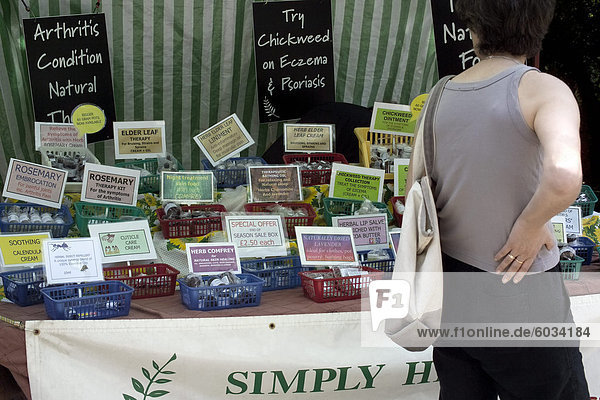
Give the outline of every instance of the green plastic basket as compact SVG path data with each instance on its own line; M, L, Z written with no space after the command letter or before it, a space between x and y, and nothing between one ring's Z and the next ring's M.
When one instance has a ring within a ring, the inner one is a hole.
M362 200L353 200L328 197L323 199L324 203L324 217L328 226L332 226L332 217L352 215L360 208L363 202ZM393 217L385 204L380 202L373 202L373 204L381 213L385 213L389 224L392 221Z
M88 224L93 224L119 222L129 220L133 218L147 218L143 210L139 208L131 206L124 206L83 202L76 202L75 205L76 219L76 223L82 237L83 236L89 236Z
M161 174L158 172L159 160L155 158L155 159L134 160L130 161L116 163L115 166L123 168L145 170L151 174L146 176L141 176L138 191L138 193L158 193L160 190L160 180ZM178 172L184 169L179 161L175 160Z
M582 218L593 214L596 202L599 200L596 195L590 186L586 185L582 185L581 194L585 193L589 200L585 202L574 202L571 206L577 206L581 208L582 214Z
M584 260L582 257L576 256L574 260L560 260L560 269L564 280L578 280L580 271Z

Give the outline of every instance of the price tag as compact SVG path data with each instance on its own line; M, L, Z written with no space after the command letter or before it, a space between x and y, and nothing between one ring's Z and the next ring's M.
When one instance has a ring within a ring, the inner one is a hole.
M374 214L370 215L346 216L332 217L332 226L339 227L351 228L354 236L354 241L357 251L364 250L384 249L389 248L388 239L388 223L386 214Z
M347 199L354 199L361 200L368 199L375 202L380 202L383 196L384 170L361 167L337 163L333 163L330 183L329 194L332 197Z
M86 163L84 171L81 196L81 201L87 201L106 204L114 204L136 206L137 202L137 194L140 178L140 170L106 166L97 164Z
M166 157L166 144L165 121L138 121L136 122L114 122L113 126L115 146L115 159L142 159L160 157Z
M333 152L333 146L335 135L335 127L331 124L294 124L284 123L284 148L285 152L296 152L309 153L318 152L329 153Z
M70 239L52 239L44 241L42 247L46 277L48 285L59 284L89 282L104 280L102 270L100 248L99 244L95 238L72 238Z
M11 158L9 164L2 195L5 197L55 208L60 208L67 179L67 172L62 170Z
M212 165L214 166L234 156L254 144L254 141L235 113L232 115L220 121L206 130L195 136L194 140L203 152Z
M101 249L102 263L125 262L130 262L142 260L155 260L157 257L149 227L148 220L131 221L102 224L92 224L88 226L90 236L97 239Z
M237 250L236 245L232 243L188 243L186 246L186 251L189 268L191 272L199 274L207 274L214 275L229 271L235 273L241 273L241 266Z
M352 266L358 266L359 264L356 252L353 233L351 228L325 227L305 227L295 226L296 236L302 265L323 266L333 266L337 265Z
M225 215L225 228L228 239L236 245L240 257L287 256L286 239L285 233L286 231L282 216L276 215L265 214L263 215Z

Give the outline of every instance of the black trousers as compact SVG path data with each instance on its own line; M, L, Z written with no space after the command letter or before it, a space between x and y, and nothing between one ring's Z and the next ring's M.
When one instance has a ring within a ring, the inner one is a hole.
M580 350L572 341L568 347L556 347L556 342L550 343L548 347L528 347L522 343L515 347L474 347L470 346L454 347L449 344L434 347L433 357L440 384L440 400L496 400L498 395L503 400L523 400L527 399L554 400L590 400ZM571 322L570 303L557 266L548 272L527 276L518 284L501 284L499 275L487 273L444 254L444 308L443 323L472 323ZM461 272L464 274L454 274L450 272Z

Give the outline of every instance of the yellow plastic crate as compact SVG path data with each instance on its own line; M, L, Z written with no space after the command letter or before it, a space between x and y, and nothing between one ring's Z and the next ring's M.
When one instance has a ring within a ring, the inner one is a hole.
M354 131L359 143L359 161L361 166L366 167L370 167L371 149L371 145L379 145L384 146L391 150L399 143L407 144L414 148L414 136L378 133L370 132L368 127L363 128L355 128ZM393 173L385 173L385 180L393 180Z

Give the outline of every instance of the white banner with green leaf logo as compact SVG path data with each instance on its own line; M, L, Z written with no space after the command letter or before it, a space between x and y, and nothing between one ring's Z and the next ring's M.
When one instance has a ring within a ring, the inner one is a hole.
M77 399L96 400L114 399L137 400L161 397L165 399L215 399L308 398L333 400L338 399L379 399L427 400L437 398L438 386L430 348L423 352L410 353L394 345L382 334L380 343L369 341L369 347L361 347L361 333L365 328L361 321L361 312L294 315L185 319L70 321L30 321L26 328L27 362L33 400ZM600 295L572 297L572 310L576 322L600 323ZM581 348L591 396L600 395L600 382L594 378L600 376L600 348Z

